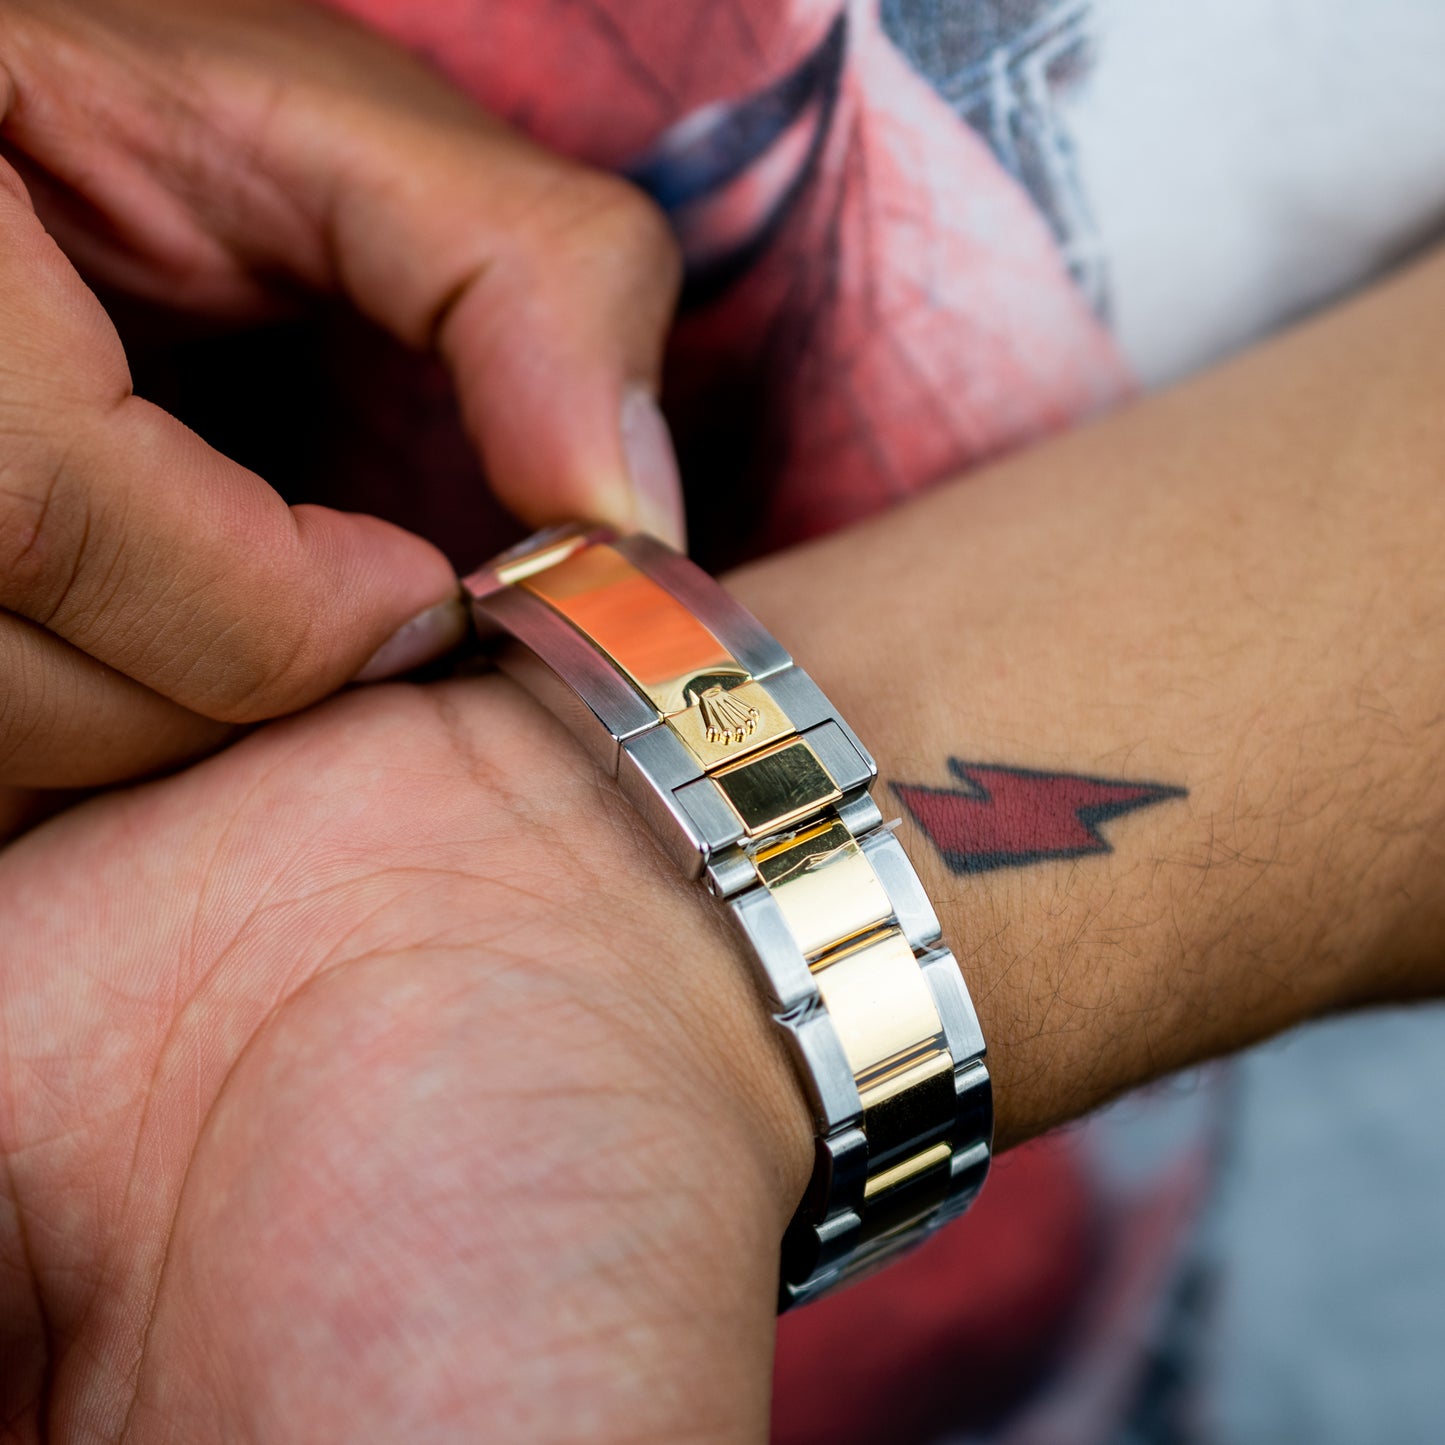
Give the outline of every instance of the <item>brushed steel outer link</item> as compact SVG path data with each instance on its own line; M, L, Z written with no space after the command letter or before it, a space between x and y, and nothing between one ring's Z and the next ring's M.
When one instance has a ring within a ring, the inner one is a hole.
M649 826L657 840L686 878L697 878L710 844L706 834L679 800L681 790L701 779L700 769L674 735L665 727L655 727L621 743L617 777L620 790Z
M705 869L707 883L716 898L726 901L757 882L756 870L744 852L739 848L730 848L714 854L709 859Z
M788 1014L814 1002L819 998L818 986L807 961L776 902L765 888L751 887L730 902L730 911L742 930L757 961L759 982L770 1009L774 1014Z
M872 758L855 745L850 735L834 720L827 720L806 730L802 734L844 794L871 789L876 779L876 765Z
M863 1106L854 1075L837 1032L825 1010L816 1004L810 1003L788 1014L775 1016L796 1056L802 1063L802 1081L819 1133L828 1138L843 1130L861 1127Z
M958 1212L962 1212L982 1188L991 1160L991 1143L980 1139L969 1148L955 1153L952 1163L951 1193Z
M523 591L509 588L498 591L473 607L473 614L488 626L501 628L521 646L503 647L495 653L495 661L576 733L603 762L610 776L617 772L617 743L659 724L657 710L584 637L538 599Z
M824 1169L815 1169L815 1178L824 1192L817 1202L820 1208L833 1215L848 1214L858 1215L863 1205L868 1163L868 1142L862 1130L855 1127L838 1131L817 1141L820 1161L826 1156Z
M846 797L836 805L834 810L840 819L861 842L870 835L873 829L884 827L884 818L870 794L862 793Z
M796 665L767 679L770 693L788 714L799 731L805 731L816 724L827 721L834 723L842 730L858 754L866 760L872 774L876 776L876 764L867 749L814 681L802 668Z
M916 951L927 950L940 942L942 931L936 913L906 853L890 829L877 828L860 839L860 845L891 899L898 924Z
M956 1153L957 1158L982 1145L991 1150L993 1122L992 1082L986 1066L977 1058L955 1071L956 1110L955 1135L960 1141L966 1141Z
M953 955L948 949L940 947L927 953L919 962L944 1026L956 1067L961 1068L984 1055L985 1045L975 1009Z
M706 777L681 787L671 796L701 840L702 860L705 866L717 854L741 842L745 833L744 826L713 781Z
M847 1210L832 1212L816 1226L795 1222L784 1239L784 1268L817 1283L812 1293L822 1293L840 1279L847 1264L856 1253L863 1223L857 1213ZM780 1302L780 1310L802 1301L793 1286L784 1285Z

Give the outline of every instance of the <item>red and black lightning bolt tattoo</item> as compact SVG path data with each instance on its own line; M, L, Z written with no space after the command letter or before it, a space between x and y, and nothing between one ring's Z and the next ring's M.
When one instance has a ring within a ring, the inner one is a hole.
M962 786L944 789L894 783L897 797L955 873L967 873L1113 851L1097 826L1117 816L1170 799L1185 797L1188 790L1174 786L982 764L950 759L949 770Z

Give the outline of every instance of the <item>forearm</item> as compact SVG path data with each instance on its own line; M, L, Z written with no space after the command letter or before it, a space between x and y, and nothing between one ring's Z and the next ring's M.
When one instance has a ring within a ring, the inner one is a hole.
M1442 564L1445 351L1435 319L1445 308L1445 265L1438 261L1202 380L928 496L873 525L746 570L731 584L815 675L880 759L885 810L902 824L981 1012L998 1088L1000 1143L1016 1142L1133 1084L1343 1005L1436 990L1445 984L1445 891L1439 884L1445 772L1445 568ZM1132 791L969 773L950 760L1159 786ZM1075 806L1085 793L1093 806L1121 812L1092 839ZM956 800L910 792L910 786L957 792Z

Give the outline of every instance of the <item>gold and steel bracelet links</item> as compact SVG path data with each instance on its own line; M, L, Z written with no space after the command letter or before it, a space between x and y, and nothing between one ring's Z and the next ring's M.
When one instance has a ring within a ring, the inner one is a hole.
M993 1110L983 1039L969 995L916 872L870 796L877 766L819 689L770 634L701 569L651 537L564 528L537 535L466 580L478 633L503 668L573 728L689 878L703 878L742 928L767 1006L788 1040L817 1125L816 1161L809 1189L784 1240L780 1300L783 1309L867 1271L965 1210L979 1191L990 1163Z

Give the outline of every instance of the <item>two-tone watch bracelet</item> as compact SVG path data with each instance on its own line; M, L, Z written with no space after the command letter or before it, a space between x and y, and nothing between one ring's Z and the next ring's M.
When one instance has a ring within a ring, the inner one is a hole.
M690 878L703 878L741 927L767 1007L786 1036L818 1130L813 1178L783 1244L780 1308L803 1302L875 1266L965 1210L979 1191L990 1161L993 1106L983 1038L967 990L916 872L871 797L877 765L824 695L774 638L700 568L651 537L572 529L541 533L466 579L478 632L500 666L568 724L651 826L663 848Z

